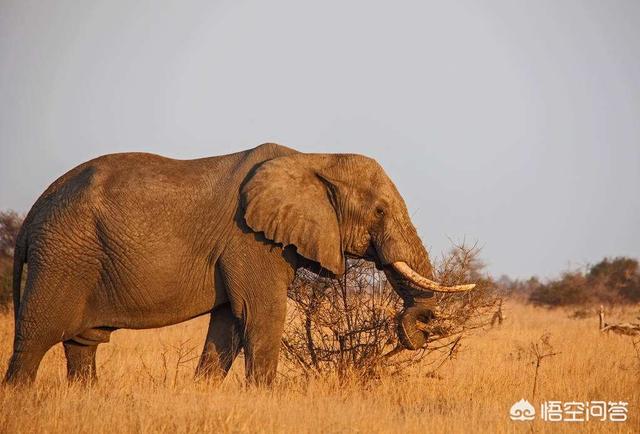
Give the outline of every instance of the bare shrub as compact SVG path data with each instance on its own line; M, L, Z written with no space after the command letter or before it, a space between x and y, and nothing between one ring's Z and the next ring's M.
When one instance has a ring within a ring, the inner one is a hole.
M160 353L161 371L160 375L154 375L154 370L149 367L145 361L144 355L138 350L137 355L138 359L142 368L142 372L146 375L154 387L166 386L170 385L173 390L177 388L180 370L184 367L192 368L191 363L200 358L195 346L191 345L190 338L179 342L173 345L169 344L164 344ZM173 377L171 381L169 377Z
M539 376L539 372L542 362L545 358L552 357L561 353L555 352L554 348L550 341L551 337L550 333L544 333L537 341L531 343L529 352L534 366L534 374L532 390L532 400L534 400L536 396Z
M491 279L482 274L483 265L478 256L479 248L461 245L434 263L435 277L446 284L452 285L472 281L478 284L476 289L468 293L450 294L435 294L436 318L428 323L419 323L419 329L429 332L427 347L416 351L403 351L396 333L396 315L403 309L403 302L387 281L383 272L376 269L373 264L362 260L348 260L344 277L338 280L326 278L302 269L289 290L290 304L283 342L284 355L291 365L299 367L306 376L336 373L339 379L356 378L364 381L376 378L383 372L394 375L417 363L431 365L431 373L455 355L464 335L472 330L487 325L495 308L496 300Z

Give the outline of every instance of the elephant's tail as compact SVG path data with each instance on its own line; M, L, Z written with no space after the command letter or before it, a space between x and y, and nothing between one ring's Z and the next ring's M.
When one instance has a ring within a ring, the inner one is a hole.
M24 224L18 233L14 250L13 275L13 293L14 317L17 324L20 303L22 274L24 265L27 261L27 236Z

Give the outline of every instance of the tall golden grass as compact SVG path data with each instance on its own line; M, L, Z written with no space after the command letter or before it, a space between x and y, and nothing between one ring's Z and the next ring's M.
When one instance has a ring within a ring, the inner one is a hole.
M193 381L193 374L207 327L206 317L163 329L140 331L119 331L113 334L111 343L102 345L98 352L98 384L89 388L67 385L64 356L60 345L53 347L42 362L35 386L24 388L0 387L0 431L10 433L53 432L75 433L228 432L304 433L311 432L415 433L434 432L459 433L482 432L640 432L640 357L634 349L631 337L600 334L596 315L581 319L570 319L568 311L543 309L507 302L504 307L506 320L501 326L481 331L465 339L458 355L434 373L426 366L417 366L397 377L385 377L368 384L339 384L336 378L321 378L304 381L291 375L290 367L283 366L277 383L271 390L244 387L242 359L237 361L229 378L220 386ZM545 333L550 333L550 341L558 355L544 359L540 368L534 406L545 400L577 401L604 400L629 402L629 420L622 423L592 421L587 423L513 422L508 416L511 405L522 398L531 399L535 369L528 349ZM0 314L0 356L3 372L9 359L13 333L12 314ZM638 315L638 308L609 313L609 319L629 320Z

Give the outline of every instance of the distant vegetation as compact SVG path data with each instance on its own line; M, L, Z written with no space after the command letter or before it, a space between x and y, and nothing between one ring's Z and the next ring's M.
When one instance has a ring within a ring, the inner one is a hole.
M524 281L512 280L507 277L503 277L497 281L498 288L506 295L510 295L537 305L554 306L564 306L594 304L627 304L640 302L640 268L637 259L624 257L605 258L596 264L587 267L583 270L563 272L560 277L543 282L534 277Z
M23 217L13 211L0 211L0 309L7 308L11 305L13 251L16 237L22 223Z

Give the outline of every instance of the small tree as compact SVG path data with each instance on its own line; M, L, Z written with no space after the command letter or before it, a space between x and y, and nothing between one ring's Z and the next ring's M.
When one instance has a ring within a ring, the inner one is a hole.
M455 284L472 279L479 286L469 293L436 295L436 319L420 326L429 333L427 348L416 351L402 351L397 336L396 314L402 310L402 301L388 283L383 273L375 269L373 264L360 260L348 261L344 278L337 280L319 276L306 270L301 270L289 291L290 305L283 343L285 358L304 372L306 376L335 372L341 380L354 377L364 381L376 378L382 370L395 374L419 362L430 364L435 370L458 351L462 337L471 330L488 324L495 301L491 280L481 274L483 264L479 261L477 248L461 246L454 249L435 264L436 278L447 284Z

